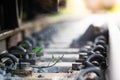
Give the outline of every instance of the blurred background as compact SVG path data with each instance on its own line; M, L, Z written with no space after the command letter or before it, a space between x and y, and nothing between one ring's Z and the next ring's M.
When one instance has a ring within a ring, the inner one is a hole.
M120 1L118 0L93 0L95 1L91 0L73 0L75 1L71 0L61 0L55 1L49 0L46 2L47 1L43 1L35 0L37 1L25 2L23 0L24 5L23 6L23 12L25 15L24 11L28 11L29 15L32 14L30 15L34 14L33 15L37 14L37 12L42 14L49 13L54 13L58 14L59 15L58 16L63 17L61 16L68 17L74 17L78 18L78 17L80 18L85 17L91 14L102 14L115 13L119 13ZM53 14L55 16L57 16L58 15ZM33 8L33 11L31 11L32 10ZM26 9L28 10L25 10ZM30 11L29 10L30 8Z

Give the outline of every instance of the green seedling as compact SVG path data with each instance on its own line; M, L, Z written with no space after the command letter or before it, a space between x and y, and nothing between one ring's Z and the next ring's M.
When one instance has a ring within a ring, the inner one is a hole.
M52 62L55 62L55 58L53 54L52 55Z
M34 48L32 51L33 53L38 54L42 51L42 48L36 47L38 48Z
M59 55L57 62L61 62L59 61L64 57L64 53L61 57Z

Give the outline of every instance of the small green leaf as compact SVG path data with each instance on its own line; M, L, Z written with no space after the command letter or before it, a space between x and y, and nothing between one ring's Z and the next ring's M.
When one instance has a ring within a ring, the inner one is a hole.
M61 58L59 55L57 62L60 62L60 58Z
M59 55L57 62L60 62L61 58L63 58L64 54L60 57Z
M52 62L56 61L55 60L55 58L53 54L52 55Z
M64 53L61 57L63 58L64 57Z
M32 52L36 54L39 54L41 51L43 49L38 47L32 50Z

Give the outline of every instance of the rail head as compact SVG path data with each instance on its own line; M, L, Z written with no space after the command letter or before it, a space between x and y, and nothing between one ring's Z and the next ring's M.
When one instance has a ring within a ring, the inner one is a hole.
M109 68L110 75L108 76L110 76L110 80L120 80L120 75L119 77L120 71L119 67L120 69L120 31L119 27L115 24L111 22L110 22L108 26L109 31L109 35L110 47L109 62L110 67Z

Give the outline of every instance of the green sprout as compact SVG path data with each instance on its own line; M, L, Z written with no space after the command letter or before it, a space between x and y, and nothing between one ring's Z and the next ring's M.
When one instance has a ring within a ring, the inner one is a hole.
M53 54L52 55L52 60L51 61L53 62L58 61L56 62L60 62L61 58L63 58L64 54L60 57L60 55L57 60L55 58Z
M59 55L57 62L61 62L59 61L64 57L64 53L61 57Z
M55 58L53 54L52 55L52 62L55 62Z
M36 47L38 48L34 48L32 51L33 53L38 54L42 51L42 48Z
M58 63L64 56L64 53L63 55L58 57L59 58L55 60L55 58L53 54L52 55L52 59L48 64L47 66L35 67L36 68L47 68L52 67ZM54 63L50 65L51 62L55 62Z
M48 63L48 67L53 66L59 62L60 62L60 60L64 57L64 53L61 57L59 56L56 60L55 58L53 54L52 53L52 58L50 62ZM53 62L53 64L51 66L50 63Z

